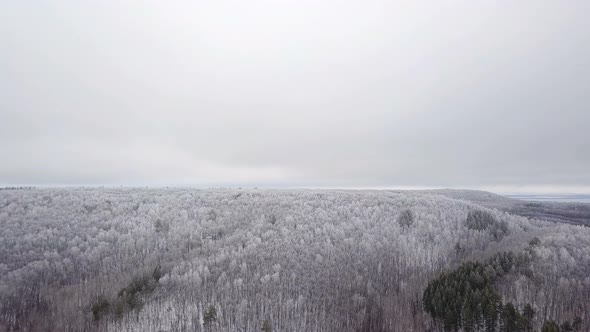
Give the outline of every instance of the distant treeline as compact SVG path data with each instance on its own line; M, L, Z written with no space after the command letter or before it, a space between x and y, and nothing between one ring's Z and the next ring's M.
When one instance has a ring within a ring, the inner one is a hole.
M36 187L30 186L23 186L17 187L13 186L11 187L0 187L0 190L27 190L36 189Z

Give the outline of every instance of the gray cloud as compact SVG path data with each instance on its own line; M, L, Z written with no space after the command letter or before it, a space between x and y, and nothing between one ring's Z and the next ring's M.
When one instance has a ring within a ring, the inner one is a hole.
M115 1L91 5L72 1L3 4L0 16L0 136L0 184L145 184L152 185L257 184L261 185L382 187L402 186L590 188L590 35L590 24L585 17L590 7L587 1L452 2L382 1L218 1L120 3Z

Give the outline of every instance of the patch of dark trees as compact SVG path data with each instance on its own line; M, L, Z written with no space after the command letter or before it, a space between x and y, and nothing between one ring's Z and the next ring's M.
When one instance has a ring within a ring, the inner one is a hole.
M463 331L467 332L478 331L525 332L533 331L533 320L536 313L531 305L527 304L520 311L512 302L503 302L501 296L494 288L494 283L509 272L514 272L527 274L529 257L527 254L500 253L483 262L466 262L455 270L448 273L443 273L429 283L423 294L423 300L424 310L434 318L436 324L442 327L444 331ZM581 319L577 317L571 324L568 320L559 325L553 321L544 322L541 332L566 332L581 331Z
M493 237L497 241L501 240L504 236L508 234L508 227L506 221L498 221L490 212L483 210L473 210L468 213L467 219L465 221L465 226L469 229L480 231L487 230Z
M144 302L144 297L152 293L157 288L159 281L163 275L161 267L158 265L151 274L143 275L133 278L129 284L118 292L116 299L110 301L106 298L102 296L98 298L96 302L91 307L92 316L95 321L98 321L103 318L112 314L117 319L122 317L127 313L136 309L142 309Z
M411 226L414 222L414 213L409 209L404 209L399 215L397 220L400 226L404 229L406 229Z

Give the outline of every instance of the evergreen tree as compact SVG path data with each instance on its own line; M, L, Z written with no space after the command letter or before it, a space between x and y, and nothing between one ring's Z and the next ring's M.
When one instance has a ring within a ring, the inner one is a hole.
M578 316L579 317L575 317L572 324L572 328L577 332L580 332L582 327L582 319Z
M95 304L91 307L91 310L93 315L93 319L96 321L100 320L101 318L109 312L110 308L110 303L103 297L99 297L99 298Z
M521 331L521 315L511 302L508 302L505 306L504 304L501 314L501 327L500 332L514 332Z
M561 332L573 332L574 330L571 323L568 321L566 321L561 324L560 329Z
M494 291L489 288L485 289L482 301L483 309L483 319L485 323L485 332L495 332L497 324L498 314L501 308L501 305L499 297Z
M475 311L473 298L471 289L469 288L465 297L462 309L462 313L463 317L462 324L463 330L466 332L471 332L475 330Z
M541 332L560 332L560 329L558 325L555 321L546 321L543 326L541 330Z
M522 319L522 330L526 332L532 332L533 330L533 319L535 314L534 310L530 304L526 304L523 310Z
M407 228L413 224L414 220L414 215L412 211L408 209L402 211L397 220L399 224L402 228Z
M217 319L217 315L215 306L211 305L210 305L206 311L205 311L203 316L204 326L210 327L216 320Z
M262 331L265 332L272 332L272 328L271 325L270 320L266 319L263 323Z

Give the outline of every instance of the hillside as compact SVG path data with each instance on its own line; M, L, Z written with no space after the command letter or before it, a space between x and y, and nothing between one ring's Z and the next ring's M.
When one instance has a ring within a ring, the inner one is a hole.
M590 226L590 203L562 202L549 202L525 201L511 198L483 191L469 190L455 190L446 189L442 190L431 190L419 191L420 193L429 194L440 195L454 199L464 200L492 209L496 209L513 214L542 220L580 225Z
M537 332L546 321L573 322L580 316L580 332L590 329L590 227L536 220L507 212L513 201L481 192L466 200L461 192L401 192L377 191L138 189L37 189L0 191L0 331L226 331L292 331L428 331L448 329L449 323L436 317L441 300L425 301L448 281L432 284L442 276L454 276L453 271L472 271L476 280L485 269L486 291L499 295L493 316L500 322L507 321L501 309L510 305L523 314L527 304L535 311L529 323ZM503 253L501 268L491 262ZM464 265L476 261L486 265Z

